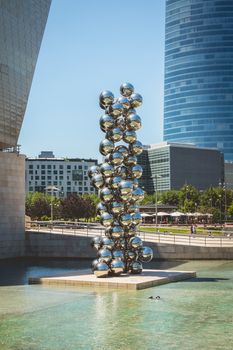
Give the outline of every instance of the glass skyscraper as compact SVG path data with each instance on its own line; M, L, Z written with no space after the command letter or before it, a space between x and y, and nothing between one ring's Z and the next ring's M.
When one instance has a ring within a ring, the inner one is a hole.
M7 148L16 146L25 111L34 71L45 27L51 2L51 0L0 0L0 151Z
M193 143L200 147L217 148L224 152L225 160L233 160L233 0L166 0L166 28L165 51L165 89L164 112L164 140L178 142Z

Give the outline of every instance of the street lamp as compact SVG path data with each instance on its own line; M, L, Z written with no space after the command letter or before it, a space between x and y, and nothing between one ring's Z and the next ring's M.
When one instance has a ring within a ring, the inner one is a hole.
M157 182L158 178L159 178L163 177L159 175L154 175L150 177L153 179L155 179L155 225L157 229L158 223L158 217L157 212L158 214L157 199Z
M48 186L44 189L46 189L46 191L51 191L51 224L53 224L53 196L54 192L56 192L60 191L60 189L54 186Z

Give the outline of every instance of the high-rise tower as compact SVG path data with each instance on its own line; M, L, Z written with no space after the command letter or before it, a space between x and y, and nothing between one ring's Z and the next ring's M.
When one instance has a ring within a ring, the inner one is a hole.
M217 148L223 151L226 160L233 160L233 0L166 0L166 30L165 53L165 91L164 114L164 140L169 141L193 143L200 147Z

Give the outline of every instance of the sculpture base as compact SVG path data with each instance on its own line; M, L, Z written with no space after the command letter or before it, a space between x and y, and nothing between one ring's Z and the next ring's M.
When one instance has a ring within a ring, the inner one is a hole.
M35 284L67 286L84 286L112 288L119 289L138 290L153 287L159 285L189 279L197 276L195 271L189 271L159 270L146 269L139 275L135 275L123 274L117 277L98 278L88 270L83 270L76 273L70 273L62 276L33 278L33 277L29 278L29 284Z

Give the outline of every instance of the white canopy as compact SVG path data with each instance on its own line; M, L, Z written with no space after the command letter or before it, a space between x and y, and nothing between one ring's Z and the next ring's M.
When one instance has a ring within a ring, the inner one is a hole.
M170 214L166 212L161 212L163 211L159 212L158 211L157 216L169 216Z
M141 217L146 217L153 216L147 213L141 213Z
M184 216L185 214L181 212L177 211L178 212L174 212L170 214L170 216L175 217Z

